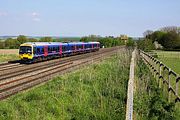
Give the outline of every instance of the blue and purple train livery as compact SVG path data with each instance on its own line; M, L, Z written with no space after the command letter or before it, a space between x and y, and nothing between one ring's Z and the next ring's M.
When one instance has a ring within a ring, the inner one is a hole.
M98 51L100 47L100 43L98 42L72 42L68 43L54 42L26 42L28 43L21 44L20 47L19 52L19 56L21 60L21 61L28 62L33 62L45 60L60 57L67 56L84 53L96 51Z

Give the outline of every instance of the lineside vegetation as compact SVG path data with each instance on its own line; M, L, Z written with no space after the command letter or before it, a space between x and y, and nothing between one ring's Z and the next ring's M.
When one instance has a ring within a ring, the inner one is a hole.
M176 103L169 103L164 95L168 93L163 93L163 90L160 88L158 86L155 79L154 79L146 65L144 64L142 60L138 63L137 68L136 77L137 75L136 82L136 88L134 100L134 115L137 120L178 120L180 117L180 111L178 107L176 109L175 104Z
M113 120L120 119L124 120L125 118L126 105L127 85L129 77L129 68L131 53L129 50L119 51L118 54L101 62L102 63L95 64L76 71L73 73L66 74L58 77L49 82L42 86L36 87L29 91L15 95L6 100L0 102L0 120L13 119L25 119L29 120L36 119L69 119L76 120L83 119L81 120L92 119L101 119L105 120L109 119Z

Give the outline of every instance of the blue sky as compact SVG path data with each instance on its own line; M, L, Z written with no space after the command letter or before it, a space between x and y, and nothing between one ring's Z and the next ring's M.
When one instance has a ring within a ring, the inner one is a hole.
M47 36L83 36L93 34L104 36L108 36L110 35L117 36L121 34L127 34L133 37L141 36L144 31L148 29L153 30L166 26L180 26L180 0L0 0L0 35L31 35L36 36L40 35Z

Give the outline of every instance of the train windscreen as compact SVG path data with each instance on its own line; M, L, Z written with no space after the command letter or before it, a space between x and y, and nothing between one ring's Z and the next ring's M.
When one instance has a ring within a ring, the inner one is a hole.
M32 48L29 46L21 46L19 52L21 54L27 53L32 54Z

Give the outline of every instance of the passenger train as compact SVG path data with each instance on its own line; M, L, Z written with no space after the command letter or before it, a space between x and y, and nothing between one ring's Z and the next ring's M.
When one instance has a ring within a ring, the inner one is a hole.
M91 52L98 51L100 47L100 43L98 42L72 42L68 43L52 42L26 42L28 43L21 44L19 50L19 56L21 60L21 62L30 63L39 62L37 61L42 61L55 58L67 56L79 54Z

